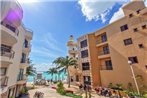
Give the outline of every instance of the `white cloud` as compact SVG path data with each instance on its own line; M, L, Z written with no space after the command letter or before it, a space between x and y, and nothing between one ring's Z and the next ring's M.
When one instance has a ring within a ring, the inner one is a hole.
M39 64L33 66L35 67L37 72L48 71L49 67L50 68L55 66L51 63L43 63Z
M107 21L107 17L106 17L109 13L115 4L118 3L123 4L123 3L129 1L127 0L123 0L123 1L122 3L122 0L108 0L110 1L106 0L101 1L103 0L95 0L91 1L87 0L79 0L78 3L80 4L82 13L84 14L82 15L86 17L86 21L90 21L93 20L97 21L97 20L101 19L103 23Z
M52 50L63 53L63 51L60 47L58 42L57 41L53 36L51 33L48 33L44 36L43 37L41 41L43 43L47 46L43 48L46 48L48 50Z
M145 1L145 5L147 8L147 0Z
M110 20L109 23L111 23L125 16L124 15L122 8L120 8L117 12L116 11Z
M122 8L120 8L117 12L116 11L110 20L109 23L111 23L125 16L124 15ZM147 8L147 0L145 1L145 5Z

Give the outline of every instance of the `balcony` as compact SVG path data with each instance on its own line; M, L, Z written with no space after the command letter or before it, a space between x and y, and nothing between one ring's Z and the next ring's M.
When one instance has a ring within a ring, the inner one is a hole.
M2 5L1 10L1 20L7 19L6 20L11 23L17 27L21 25L23 16L23 12L22 8L18 2L16 1L18 0L13 1L15 0L10 0L6 2L5 1L7 0L1 0L1 5L2 3L1 7Z
M18 29L11 25L3 22L1 22L1 42L2 40L1 44L2 43L12 46L16 43L17 43L18 37L19 32Z
M14 57L15 52L10 49L7 48L3 46L1 46L1 61L2 65L5 64L12 64L12 60Z
M22 84L26 83L27 77L25 74L21 75L21 74L18 75L17 84Z
M100 59L109 58L110 56L110 54L109 49L108 51L104 51L98 52L98 59Z
M24 45L23 50L24 53L29 53L31 50L31 45Z
M101 65L100 68L100 70L113 70L113 67L111 66Z
M77 54L78 52L78 50L69 50L68 53L71 54Z
M108 44L107 40L97 40L96 43L97 48L98 47Z
M0 78L0 82L1 86L0 84L1 88L2 88L7 86L8 80L8 76L1 76Z
M26 68L29 63L29 59L25 60L26 59L21 59L20 66L20 68L24 69L25 68Z
M26 39L31 40L32 40L33 35L33 31L28 29L26 31Z

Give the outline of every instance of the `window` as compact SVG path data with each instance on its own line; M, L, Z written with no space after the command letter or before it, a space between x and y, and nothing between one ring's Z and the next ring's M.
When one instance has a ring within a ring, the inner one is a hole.
M19 70L18 81L20 80L23 80L23 74L24 70L22 69Z
M84 84L91 85L91 77L89 76L83 76L84 82Z
M125 39L124 42L125 45L129 45L133 43L131 38L127 38L129 39Z
M21 63L25 63L26 61L26 54L24 53L22 53Z
M87 47L87 40L82 41L80 42L81 48Z
M133 14L129 14L129 18L133 17Z
M124 31L128 29L128 25L126 24L120 27L121 31Z
M107 41L107 37L106 34L102 34L104 35L101 35L101 40L102 42L106 42Z
M108 61L105 61L106 66L106 70L112 70L113 69L111 60L106 60Z
M139 48L144 48L144 45L142 44L138 44Z
M80 76L76 75L76 81L79 82L79 77Z
M145 65L146 70L147 69L147 65Z
M28 46L28 42L25 38L24 45L24 47L27 48Z
M84 58L88 57L88 50L83 50L85 51L81 51L81 57Z
M90 68L89 62L85 63L82 63L82 70L89 70Z
M1 76L6 75L7 68L2 67L1 69L0 67L0 74Z
M145 24L144 26L143 24L142 29L146 29L147 27Z
M134 32L137 32L138 30L138 28L134 28Z
M132 64L138 63L138 60L136 56L132 57L128 57L128 60L131 61Z
M109 54L109 47L108 46L104 46L103 49L103 53L105 54Z
M135 12L138 14L139 14L141 10L140 9Z

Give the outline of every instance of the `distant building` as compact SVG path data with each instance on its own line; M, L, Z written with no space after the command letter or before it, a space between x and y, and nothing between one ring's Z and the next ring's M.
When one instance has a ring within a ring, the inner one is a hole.
M71 35L67 44L68 48L68 54L69 58L72 58L77 60L78 61L79 56L78 55L78 45L75 41L74 43L74 39L73 35ZM79 66L74 67L76 66L71 66L73 67L69 67L69 69L68 69L70 73L70 78L71 84L77 85L75 84L78 82L80 82L80 78L82 74L80 70L79 71ZM76 63L80 64L79 63L79 62Z
M42 73L37 73L37 79L42 79Z
M0 29L1 31L0 33L1 37L1 50L0 63L1 61L0 68L0 94L2 98L5 98L18 97L21 90L26 84L27 77L26 76L26 69L29 62L28 59L29 52L31 51L31 46L30 42L32 38L33 34L32 31L29 30L25 28L22 22L23 14L23 10L16 0L1 0L1 21L0 19L1 25L0 23L1 27Z

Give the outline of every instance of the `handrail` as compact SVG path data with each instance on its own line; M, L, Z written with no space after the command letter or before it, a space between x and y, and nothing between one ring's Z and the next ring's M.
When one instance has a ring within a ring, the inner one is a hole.
M8 80L8 76L2 76L0 79L0 85L1 87L6 86L7 86Z
M27 78L26 74L19 74L18 77L17 81L26 80Z
M102 51L98 52L98 56L105 55L110 53L109 50L107 51Z
M0 47L1 49L1 56L5 56L11 58L9 59L14 58L14 56L15 52L12 50L3 46ZM10 51L7 51L8 50Z
M114 68L111 66L101 65L100 68L100 70L112 70Z
M4 22L3 20L1 23L1 25L2 25L9 29L10 30L16 35L18 36L19 32L19 30L15 27L9 24ZM12 30L12 28L13 28L13 29Z
M98 39L100 40L96 40L96 44L98 44L102 43L107 42L107 38L106 40Z

